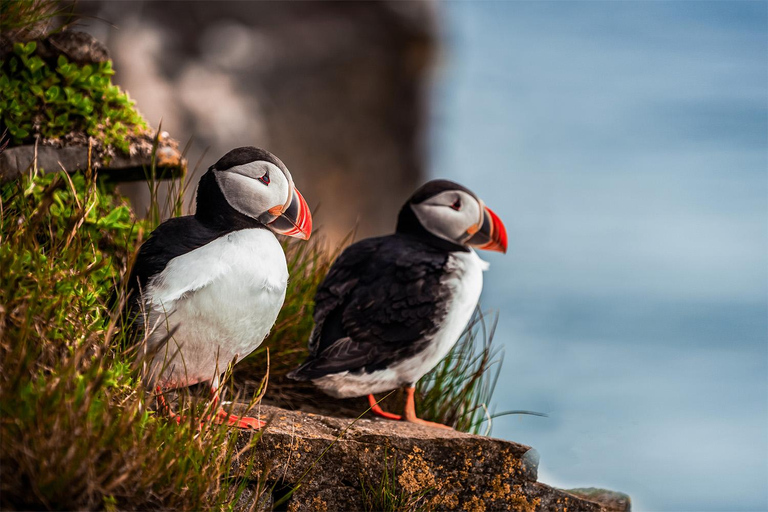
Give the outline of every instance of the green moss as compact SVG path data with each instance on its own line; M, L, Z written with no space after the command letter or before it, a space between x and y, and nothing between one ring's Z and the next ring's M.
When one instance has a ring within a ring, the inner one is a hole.
M110 62L81 65L69 62L62 54L53 62L45 60L37 54L37 44L33 41L27 43L15 43L13 53L0 63L0 123L6 126L14 144L32 143L37 136L50 139L63 137L70 133L84 133L97 139L107 146L114 146L127 154L130 143L126 136L148 130L147 124L134 107L134 102L110 80L114 73Z

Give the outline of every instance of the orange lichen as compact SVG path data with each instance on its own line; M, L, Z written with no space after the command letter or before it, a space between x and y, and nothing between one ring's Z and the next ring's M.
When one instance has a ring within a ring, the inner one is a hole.
M319 498L320 497L315 496L312 501L311 506L311 510L319 512L327 512L328 508L327 503Z
M509 483L502 481L502 475L496 475L491 482L491 489L483 493L484 498L496 501L501 500L506 500L512 493Z
M477 496L473 496L470 500L462 505L463 510L470 512L485 512L486 508L484 501Z
M415 446L412 453L408 455L402 463L402 469L398 478L399 483L408 493L417 493L427 489L437 489L439 488L430 467L420 454L422 450Z
M459 497L455 494L446 495L444 494L439 494L432 497L426 504L426 510L455 510L459 504Z
M540 505L541 501L539 497L529 501L523 492L522 486L516 485L509 501L514 511L525 512L535 512Z

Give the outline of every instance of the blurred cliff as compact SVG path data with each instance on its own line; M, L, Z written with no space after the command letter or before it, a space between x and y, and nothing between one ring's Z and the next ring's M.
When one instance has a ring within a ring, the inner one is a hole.
M229 149L247 144L269 148L285 162L312 208L318 207L316 223L334 242L358 226L358 237L392 231L399 206L425 176L425 128L429 78L436 47L435 5L431 1L333 2L209 2L109 1L80 1L77 8L85 17L80 25L107 45L115 63L115 80L129 92L146 118L155 126L162 118L162 127L183 143L191 141L187 155L192 170L200 162L192 181ZM141 213L144 186L130 185L125 189Z

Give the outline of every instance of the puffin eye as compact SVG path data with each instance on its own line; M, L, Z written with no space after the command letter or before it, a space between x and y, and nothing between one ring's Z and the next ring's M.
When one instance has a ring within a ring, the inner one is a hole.
M258 178L258 180L268 186L270 182L269 174L267 170L264 175L262 177Z
M451 208L457 211L460 211L461 209L461 201L458 197L454 202L454 203L450 205Z

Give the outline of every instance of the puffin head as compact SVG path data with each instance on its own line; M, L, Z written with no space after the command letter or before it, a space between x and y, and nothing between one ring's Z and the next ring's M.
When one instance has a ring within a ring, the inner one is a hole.
M201 179L198 191L196 217L203 222L250 225L257 222L276 233L306 240L310 237L312 226L312 217L306 201L295 186L290 173L284 164L277 157L265 150L249 146L231 150L212 166Z
M505 228L498 216L483 203L473 192L458 184L448 180L433 180L420 187L410 198L400 211L396 232L430 238L438 244L450 249L467 250L471 247L505 253L507 248L507 236Z

